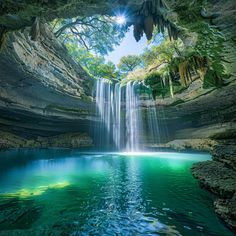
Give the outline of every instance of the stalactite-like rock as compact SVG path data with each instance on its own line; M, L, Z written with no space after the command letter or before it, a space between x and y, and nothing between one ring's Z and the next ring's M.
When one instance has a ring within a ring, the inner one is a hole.
M144 22L144 31L148 40L151 40L153 31L154 29L154 23L153 18L150 14L149 16L145 17Z

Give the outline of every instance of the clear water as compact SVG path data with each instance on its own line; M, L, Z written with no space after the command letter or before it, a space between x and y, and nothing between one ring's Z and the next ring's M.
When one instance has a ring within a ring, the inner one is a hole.
M21 235L129 235L233 235L220 221L214 213L211 195L200 188L190 172L190 168L193 163L211 158L208 154L184 153L146 153L142 154L116 153L81 153L77 151L63 150L19 150L17 151L9 151L0 153L0 235L13 235L17 232Z

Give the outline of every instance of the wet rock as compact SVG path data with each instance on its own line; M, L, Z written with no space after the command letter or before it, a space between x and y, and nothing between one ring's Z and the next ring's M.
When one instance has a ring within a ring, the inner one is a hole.
M31 201L28 202L26 206L22 205L15 199L14 201L10 200L10 204L0 204L1 209L0 210L0 231L4 230L21 229L26 229L30 228L32 224L36 221L41 213L42 207L43 206L36 206L32 205Z
M230 228L235 229L236 229L236 194L231 198L233 199L217 199L214 203L215 211L219 216L219 217L225 221Z
M236 230L236 171L226 166L224 163L216 161L205 161L207 162L202 162L194 164L192 168L192 173L198 180L201 187L206 189L215 194L217 198L214 203L215 211L222 220L232 229Z
M221 197L222 198L232 198L232 197L236 191L236 171L233 170L225 166L223 163L215 161L204 161L206 162L201 162L193 164L191 171L195 178L197 178L201 186L207 189L213 193Z
M226 141L225 141L220 144L215 146L212 153L213 157L213 160L217 161L222 162L229 166L235 170L236 170L236 140L228 140Z

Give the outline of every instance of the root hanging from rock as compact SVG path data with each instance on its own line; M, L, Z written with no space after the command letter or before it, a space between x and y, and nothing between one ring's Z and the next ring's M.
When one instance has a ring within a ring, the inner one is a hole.
M4 47L4 46L6 43L8 35L7 34L7 29L6 28L2 26L1 28L0 26L0 52Z

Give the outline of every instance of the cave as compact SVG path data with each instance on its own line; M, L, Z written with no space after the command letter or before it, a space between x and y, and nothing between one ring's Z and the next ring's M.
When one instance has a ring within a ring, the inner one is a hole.
M0 235L66 235L70 236L85 235L235 235L236 230L236 31L236 2L232 0L197 1L175 0L122 0L116 1L106 0L23 0L19 1L8 0L0 2L0 229Z

